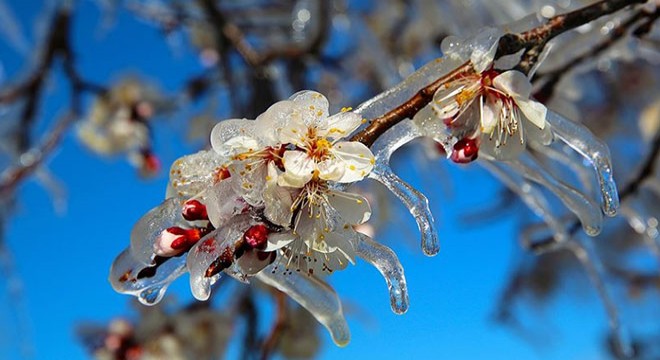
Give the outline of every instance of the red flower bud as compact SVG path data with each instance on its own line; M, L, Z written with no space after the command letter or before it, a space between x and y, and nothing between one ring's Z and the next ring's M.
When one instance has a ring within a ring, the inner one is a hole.
M269 232L265 225L261 224L257 224L250 227L244 234L244 239L248 245L252 248L261 249L266 247Z
M189 221L204 220L209 220L208 216L206 206L197 200L188 200L183 206L182 211L182 215L185 219Z

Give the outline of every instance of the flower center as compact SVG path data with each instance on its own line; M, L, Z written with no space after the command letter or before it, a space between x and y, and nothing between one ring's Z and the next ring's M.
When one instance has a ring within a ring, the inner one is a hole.
M313 140L311 145L308 151L309 156L315 160L320 161L324 159L327 155L332 145L327 139L323 138L318 138Z

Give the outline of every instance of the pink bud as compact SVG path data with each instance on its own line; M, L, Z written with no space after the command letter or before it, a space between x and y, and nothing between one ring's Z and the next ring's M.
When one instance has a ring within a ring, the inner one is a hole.
M209 220L208 216L206 206L197 200L188 200L183 206L182 211L182 215L185 219L189 221L204 220Z
M450 157L451 160L457 163L466 164L464 163L469 163L477 159L478 155L479 149L478 139L474 138L463 138L456 143L453 147L453 150Z
M201 234L198 229L185 229L178 227L170 227L169 229L163 230L154 243L154 253L159 256L166 257L170 257L178 255L178 254L191 248L200 238Z

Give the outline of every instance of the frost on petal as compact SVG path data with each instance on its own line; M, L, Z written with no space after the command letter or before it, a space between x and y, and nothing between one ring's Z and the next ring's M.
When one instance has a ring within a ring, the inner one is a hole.
M296 115L301 116L303 123L309 126L318 126L322 124L329 115L328 108L329 110L329 103L326 97L318 92L308 90L304 90L294 94L289 99L294 102L298 108Z
M360 142L339 142L333 146L332 153L335 157L344 167L344 172L342 176L335 181L342 183L349 183L359 181L365 178L371 171L375 163L375 159L369 148Z
M233 182L241 180L233 177L215 185L204 194L203 201L206 206L209 219L212 224L217 228L223 226L231 217L242 213L247 210L248 205L236 191Z
M237 271L234 265L234 259L235 251L234 246L235 242L241 239L245 231L249 226L249 218L245 216L236 218L231 222L215 230L204 237L194 246L190 250L186 261L187 267L190 274L190 284L191 290L196 299L201 300L207 300L210 295L211 287L220 277L220 271L233 267L233 272Z
M247 153L255 151L260 147L258 141L250 136L244 135L240 135L227 140L219 150L215 151L224 156L233 156L238 154Z
M278 185L283 186L299 188L305 185L308 181L312 179L313 173L316 167L314 160L308 156L305 152L293 150L289 150L284 153L283 160L285 171L278 179Z
M515 101L521 111L529 121L539 129L543 130L546 126L546 120L547 108L542 104L533 100L526 99L520 98L515 98Z
M408 309L409 303L407 286L403 268L396 255L390 248L374 241L366 235L361 234L356 250L358 256L377 268L386 281L390 295L391 310L398 314L404 314Z
M184 220L181 214L181 205L177 198L171 198L166 200L157 207L152 209L143 216L134 226L131 232L130 241L130 251L133 258L138 262L144 265L152 265L154 254L154 244L164 229L181 224Z
M249 164L249 160L248 162L239 162L231 165L232 172L240 175L237 179L232 182L237 193L241 195L244 200L249 204L253 206L261 206L263 203L263 193L267 177L267 168L264 162L253 164Z
M339 191L331 191L328 196L328 200L330 204L347 224L356 225L362 224L369 220L371 213L371 209L368 200L361 195Z
M530 81L522 72L515 70L510 70L497 75L493 80L493 86L511 97L518 97L522 99L527 99L530 97L532 88Z
M362 117L355 113L348 111L344 111L328 117L319 130L319 136L325 136L332 139L346 138L358 128L362 123Z
M252 136L254 132L254 127L255 123L253 120L241 119L227 119L229 120L224 120L215 125L211 133L210 141L213 149L219 154L225 157L229 157L234 154L234 150L231 145L226 144L228 141L236 137L243 136Z
M263 194L264 206L264 214L268 220L277 225L287 227L291 224L292 212L291 208L293 203L293 199L290 190L277 184L277 180L273 174L268 176L272 178L266 183ZM269 174L275 171L272 165L269 164Z
M291 114L295 105L292 101L287 100L283 100L272 105L263 113L258 116L255 121L254 132L255 136L263 140L265 145L270 146L275 144L279 141L280 133L287 124Z
M110 270L109 280L114 290L121 293L137 296L140 302L145 305L153 305L159 302L164 295L169 284L181 275L186 271L184 256L168 258L158 258L157 264L153 266L146 266L140 263L132 257L129 249L126 249L115 259Z
M271 265L256 275L257 278L266 284L275 288L285 293L310 312L330 333L334 342L339 346L344 346L348 344L350 340L350 332L346 321L343 315L341 303L338 297L332 288L323 281L318 279L313 276L309 276L295 272L287 274L274 270L275 265Z
M213 151L201 151L197 153L182 157L178 159L172 164L170 172L170 183L168 189L167 197L177 197L180 201L184 201L196 196L209 187L216 181L216 176L226 161L226 158L220 156Z

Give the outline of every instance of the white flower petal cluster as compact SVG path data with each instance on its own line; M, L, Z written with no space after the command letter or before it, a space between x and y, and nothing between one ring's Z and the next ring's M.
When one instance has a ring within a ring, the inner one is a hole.
M374 167L374 157L369 148L361 143L344 140L362 124L362 117L347 110L329 117L327 99L321 94L311 91L304 91L294 95L288 100L276 103L255 120L232 120L220 123L212 131L212 145L216 152L231 159L227 167L231 173L239 178L237 189L245 200L253 206L263 205L266 219L284 230L270 235L268 251L283 250L287 259L284 269L293 268L311 273L320 271L331 272L335 269L342 268L354 259L354 243L357 236L352 228L367 221L371 213L368 202L361 196L340 191L335 187L363 180Z
M488 51L478 48L471 53L470 60L473 71L459 76L440 87L426 110L419 113L414 120L423 128L430 119L443 121L449 133L457 137L452 141L440 140L446 145L448 155L454 162L465 163L475 160L479 152L499 160L515 159L525 148L525 143L531 141L546 145L552 140L552 133L546 120L547 108L542 104L530 99L532 88L529 79L522 73L516 70L499 71L494 69L493 64L497 41L490 46Z
M407 293L402 268L392 251L355 231L354 227L365 223L371 216L370 204L363 196L345 191L347 186L368 176L374 167L375 159L369 147L346 139L363 123L361 116L346 110L330 117L327 98L317 92L303 91L273 105L254 120L234 119L223 121L215 126L211 135L212 150L183 157L173 163L170 172L170 181L164 202L144 215L133 228L130 247L115 259L109 279L116 291L135 295L145 304L158 303L171 282L185 272L189 272L191 291L200 300L208 299L212 286L223 273L245 282L254 277L285 292L307 309L329 330L335 343L348 343L349 333L337 295L318 276L343 268L360 256L378 268L388 281L394 311L401 313L407 310Z

